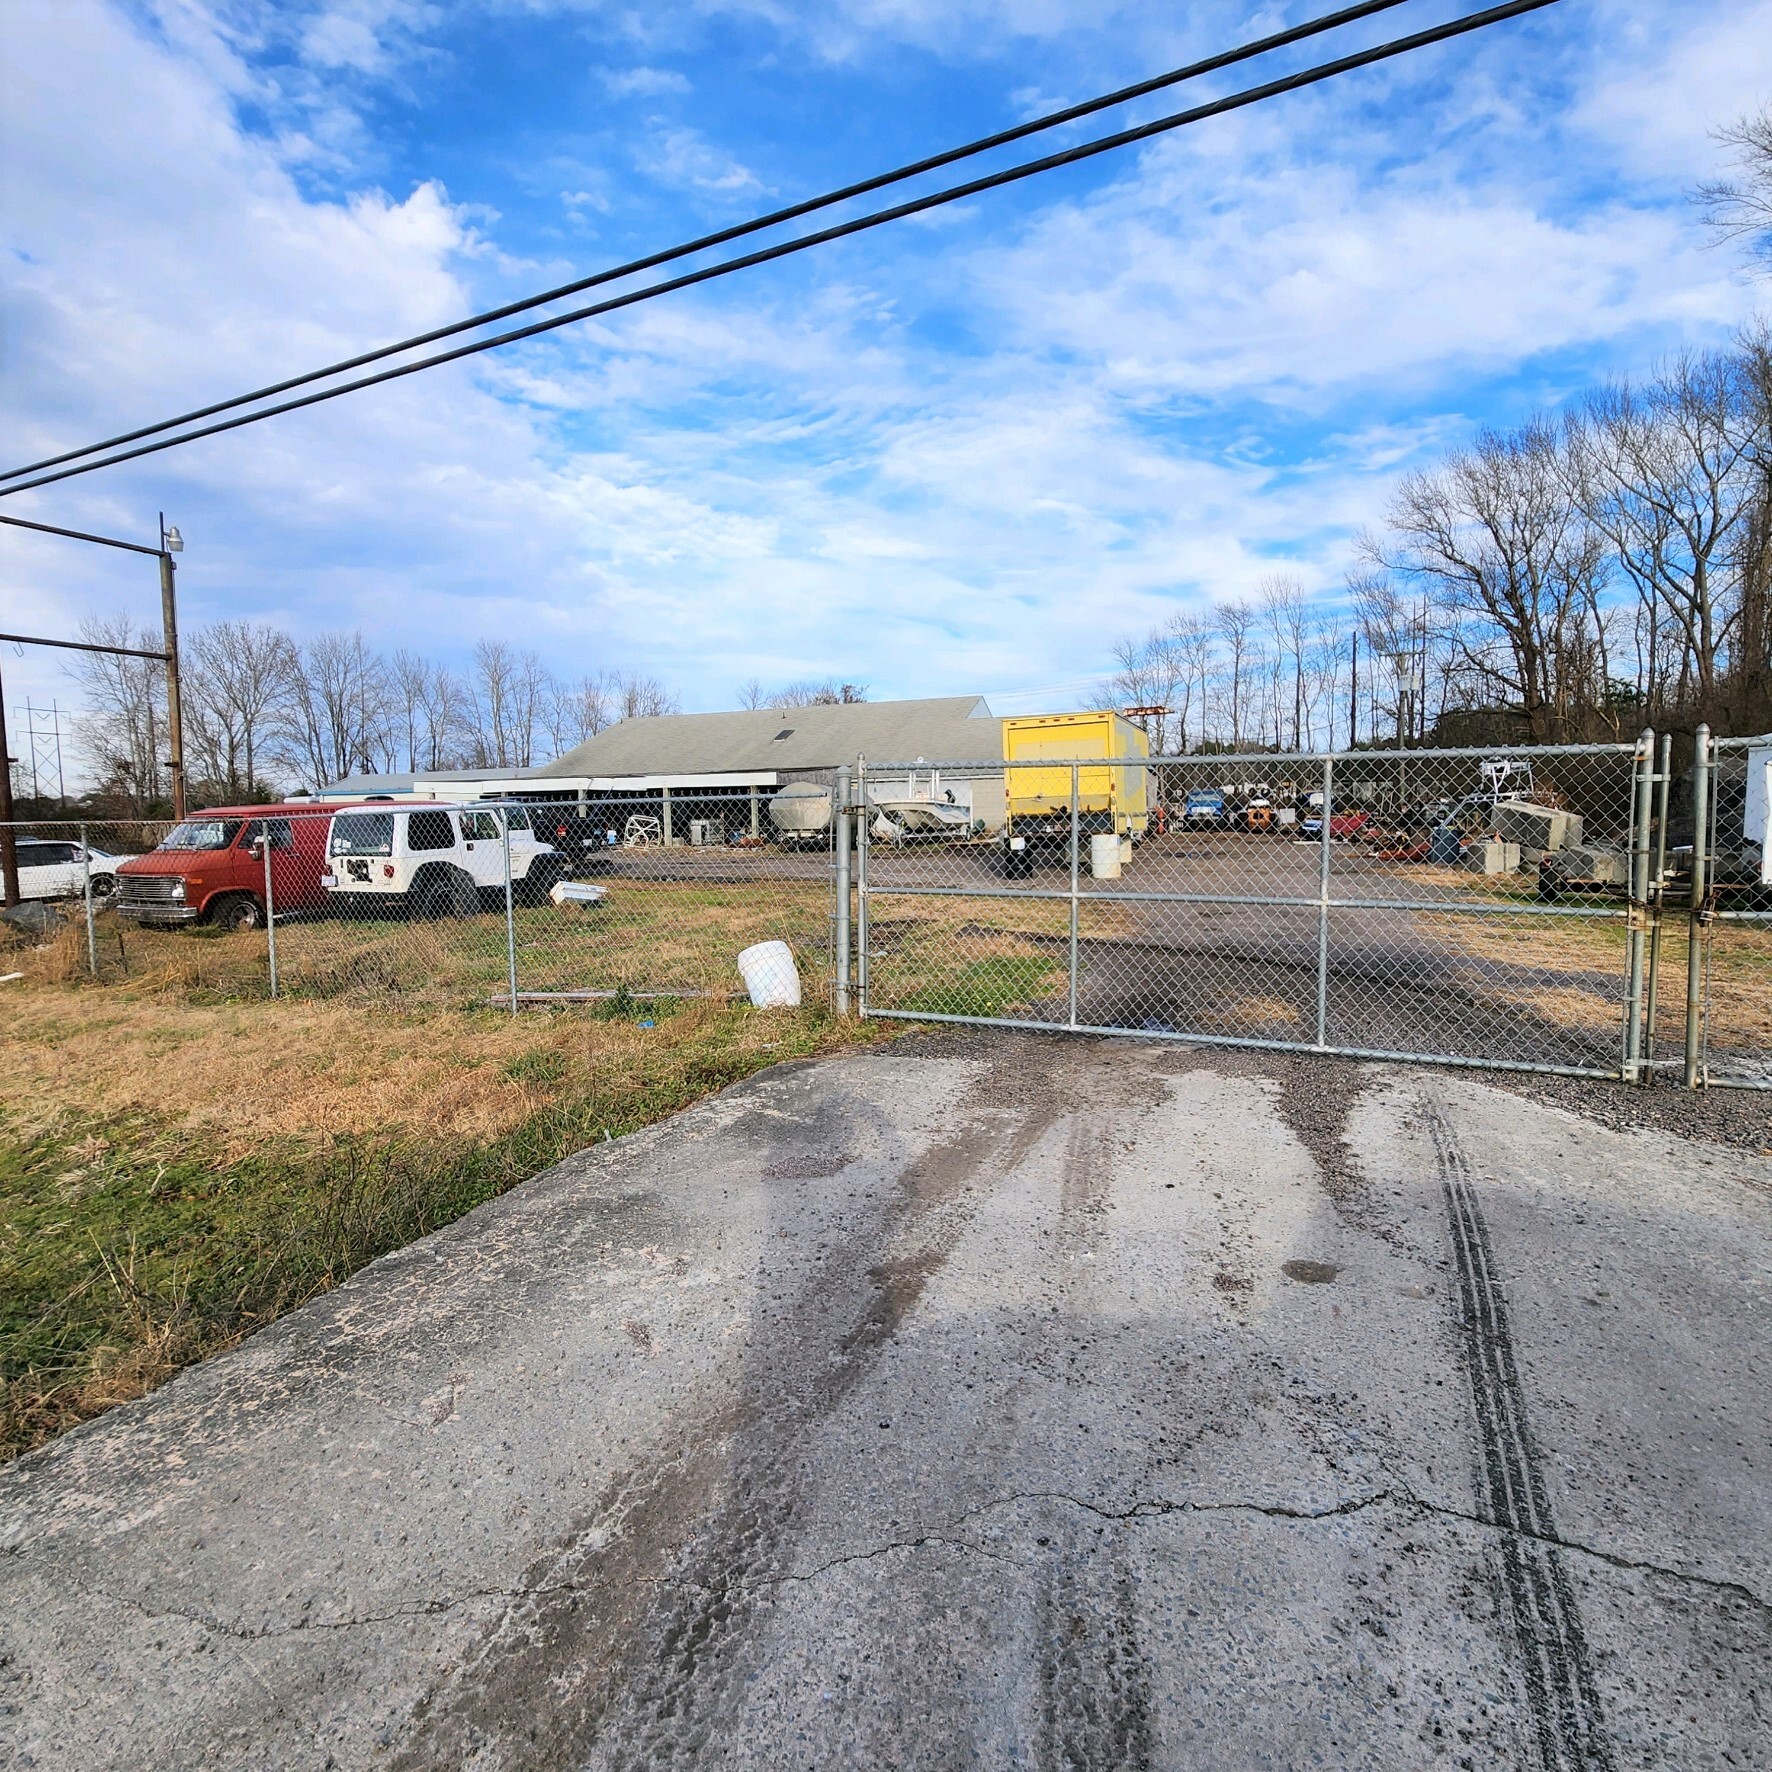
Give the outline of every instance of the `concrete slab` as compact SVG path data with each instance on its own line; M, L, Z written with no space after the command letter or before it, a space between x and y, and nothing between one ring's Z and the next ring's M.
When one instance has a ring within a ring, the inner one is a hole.
M1762 1158L1649 1131L1612 1131L1455 1074L1032 1037L968 1040L778 1069L642 1135L578 1156L165 1388L0 1472L0 1763L47 1767L1684 1767L1772 1765L1772 1167Z

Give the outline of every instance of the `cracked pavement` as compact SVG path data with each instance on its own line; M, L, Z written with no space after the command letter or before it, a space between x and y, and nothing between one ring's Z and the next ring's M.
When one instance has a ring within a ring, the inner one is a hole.
M45 1768L792 1767L1772 1767L1772 1163L1651 1128L1608 1128L1461 1074L1103 1041L965 1035L774 1070L645 1133L577 1156L196 1370L0 1472L0 1764Z

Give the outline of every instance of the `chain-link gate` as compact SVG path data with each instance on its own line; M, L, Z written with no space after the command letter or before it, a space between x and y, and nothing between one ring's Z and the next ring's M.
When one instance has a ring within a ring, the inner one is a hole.
M860 995L863 1014L1095 1032L1610 1077L1639 1077L1654 1060L1654 829L1665 833L1667 773L1648 734L1635 745L1194 756L1108 764L1099 759L942 768L869 763L858 772Z
M1695 837L1689 867L1693 957L1697 967L1688 1035L1691 1081L1732 1088L1772 1090L1772 846L1768 845L1768 816L1772 793L1772 736L1714 740L1701 728L1694 763Z
M1656 1071L1721 1086L1772 1088L1772 896L1764 840L1772 739L1716 741L1701 733L1670 818L1671 741L1625 745L1206 756L858 766L769 803L745 792L643 793L527 802L407 802L208 812L183 820L20 824L13 829L30 916L1 930L17 979L173 984L208 997L342 998L424 1010L579 1005L645 1015L648 1002L737 997L736 957L759 942L787 942L807 998L872 1016L1112 1033L1641 1080Z

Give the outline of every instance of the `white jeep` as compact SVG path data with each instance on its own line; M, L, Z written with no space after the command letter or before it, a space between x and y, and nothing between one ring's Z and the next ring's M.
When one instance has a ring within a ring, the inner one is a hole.
M343 811L332 818L322 885L329 894L355 901L355 910L402 906L425 917L468 917L503 904L507 827L512 898L526 904L540 903L568 871L564 856L536 836L527 810L520 806L423 803Z

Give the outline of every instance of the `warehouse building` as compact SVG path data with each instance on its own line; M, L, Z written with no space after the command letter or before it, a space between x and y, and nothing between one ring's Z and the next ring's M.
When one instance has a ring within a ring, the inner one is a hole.
M832 786L838 768L863 758L891 768L869 778L873 799L930 796L961 807L991 829L1003 822L1002 726L982 697L962 696L636 718L612 725L547 765L524 770L454 770L352 777L326 784L318 798L470 799L515 798L573 803L580 811L606 810L612 831L623 832L629 818L657 818L662 841L723 841L735 835L769 835L768 802L795 782Z

